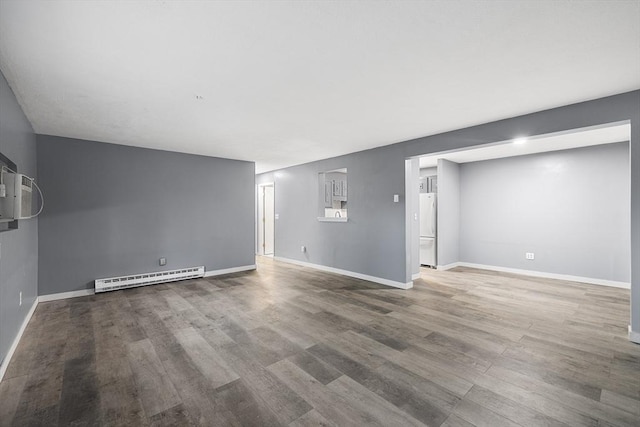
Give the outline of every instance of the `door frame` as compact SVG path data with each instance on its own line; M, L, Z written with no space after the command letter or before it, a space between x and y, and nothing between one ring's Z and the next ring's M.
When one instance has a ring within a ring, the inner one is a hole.
M256 204L256 255L265 255L264 250L264 235L265 229L263 219L264 221L264 193L265 187L273 187L273 196L274 202L273 207L274 213L273 218L273 254L268 255L275 255L275 182L268 182L257 185Z

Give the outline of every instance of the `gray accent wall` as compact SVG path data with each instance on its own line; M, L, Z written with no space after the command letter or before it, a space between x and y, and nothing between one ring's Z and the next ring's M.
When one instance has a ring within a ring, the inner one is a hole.
M446 266L460 261L459 237L460 229L460 165L454 162L443 159L438 159L437 175L438 179L437 212L437 266Z
M276 220L276 255L308 261L401 282L410 281L412 264L406 261L407 246L405 242L405 205L392 204L392 194L398 193L404 196L405 158L471 147L513 139L518 136L533 136L617 122L629 121L631 125L630 149L631 185L630 189L631 217L631 235L632 329L640 334L640 91L635 91L615 95L416 139L361 152L263 174L256 179L275 180L276 211L280 213L280 220ZM317 172L340 167L349 167L349 222L344 224L314 223ZM312 253L301 254L298 247L308 241Z
M404 197L396 204L393 200L393 194L405 195L405 164L404 157L384 147L293 167L271 173L262 174L257 177L257 183L275 182L275 210L279 217L275 222L275 256L322 265L404 283L408 282L405 276L408 268L405 255L405 216ZM347 167L348 173L348 222L318 222L318 173ZM308 249L304 254L299 249L304 245Z
M629 144L625 142L516 157L460 164L460 261L488 265L624 282L630 281L630 209ZM440 195L444 199L447 181L443 179ZM535 260L525 260L525 252L534 252Z
M37 298L38 265L38 219L19 220L18 229L0 232L0 360L2 364L9 362L4 360L28 313ZM0 72L0 152L16 164L20 172L36 179L38 183L36 160L36 137L30 123L23 112L4 76ZM19 304L19 295L22 291L22 305Z
M38 135L38 171L46 202L44 211L40 218L39 251L39 295L93 289L95 278L100 278L204 265L208 271L255 264L254 237L254 163L139 148L66 138ZM159 257L167 257L167 266L159 266Z

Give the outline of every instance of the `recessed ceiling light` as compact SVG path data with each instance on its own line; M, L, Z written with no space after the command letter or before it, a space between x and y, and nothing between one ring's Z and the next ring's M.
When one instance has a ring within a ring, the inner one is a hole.
M513 144L518 145L525 144L527 142L527 138L521 137L513 140Z

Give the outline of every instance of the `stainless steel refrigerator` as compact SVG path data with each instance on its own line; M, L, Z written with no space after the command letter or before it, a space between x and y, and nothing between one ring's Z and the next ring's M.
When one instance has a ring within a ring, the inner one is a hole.
M420 258L420 264L435 267L436 265L436 232L437 228L436 211L436 193L420 193L420 250L419 254Z

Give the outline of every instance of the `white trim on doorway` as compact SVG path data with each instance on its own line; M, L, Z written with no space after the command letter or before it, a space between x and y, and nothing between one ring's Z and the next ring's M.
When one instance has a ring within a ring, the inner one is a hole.
M268 182L266 183L258 184L256 188L256 219L255 223L256 241L256 255L273 255L275 252L275 182ZM271 198L272 210L271 215L265 215L264 207L266 190L269 186L272 188ZM269 234L270 243L269 247L269 251L265 252L265 234ZM265 221L267 220L270 222L271 231L270 233L266 233Z

